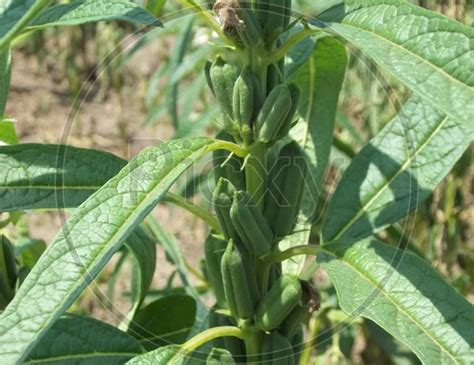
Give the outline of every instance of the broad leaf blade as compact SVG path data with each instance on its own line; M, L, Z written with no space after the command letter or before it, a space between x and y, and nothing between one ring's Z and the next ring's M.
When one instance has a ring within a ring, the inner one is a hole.
M109 153L59 145L21 144L22 145L0 147L0 211L4 212L17 210L74 208L78 206L116 174L126 165L126 161Z
M330 243L324 246L324 252L318 256L318 261L328 273L336 289L341 307L351 317L361 316L371 319L407 346L426 364L470 364L474 359L472 347L474 343L474 307L459 294L424 260L417 256L372 239L355 243L351 241Z
M153 302L138 311L134 317L128 332L138 340L147 351L153 350L161 346L165 346L171 344L180 344L184 343L195 322L196 314L196 301L192 296L176 294L164 297Z
M116 20L121 20L138 24L153 26L158 26L162 23L150 13L135 3L125 0L77 0L66 4L61 4L50 7L43 11L35 20L29 28L34 29L44 28L54 26L60 26L77 25L92 22Z
M171 141L145 150L75 211L61 232L50 246L24 282L14 299L0 317L0 353L4 354L1 358L3 363L10 363L20 361L26 357L33 346L60 315L71 305L81 292L105 265L127 237L151 211L175 181L187 168L211 149L213 141L206 138Z
M121 364L142 353L143 351L140 345L134 338L112 326L94 319L69 314L59 319L46 333L46 334L36 346L23 364L40 364L76 363L80 359L81 364L93 364L110 365Z
M418 96L427 103L437 107L451 118L457 120L474 129L474 72L474 29L456 22L442 15L421 8L408 2L400 0L348 0L322 14L318 19L328 23L325 29L341 36L359 48L384 69L390 72L408 86Z
M416 97L412 97L404 106L400 114L385 127L353 160L343 176L329 205L322 231L322 236L325 242L341 238L362 239L396 222L411 212L431 194L433 190L449 172L473 140L474 133L467 128L461 126Z
M281 250L292 246L305 244L309 241L311 228L314 223L318 200L328 164L332 143L338 100L345 74L347 63L347 58L344 46L334 38L327 37L318 40L311 56L305 65L299 68L291 80L296 81L302 92L302 96L299 111L302 119L296 127L292 130L291 135L300 145L306 154L309 166L309 174L306 184L302 209L297 226L294 233L283 240L280 244ZM304 263L304 257L300 256L284 263L284 270L298 274Z

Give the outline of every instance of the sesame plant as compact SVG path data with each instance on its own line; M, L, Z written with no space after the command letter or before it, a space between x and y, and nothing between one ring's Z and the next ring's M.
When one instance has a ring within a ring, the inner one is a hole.
M11 223L18 211L51 209L68 210L71 214L54 240L27 266L6 234L2 234L0 257L0 363L182 364L187 363L312 364L311 351L315 342L307 323L333 308L341 309L335 332L355 321L370 320L428 364L471 364L474 360L474 307L442 277L418 251L402 240L398 246L384 242L384 233L424 202L470 146L474 136L474 29L403 0L357 0L331 1L311 18L294 12L291 0L261 1L220 0L209 4L180 0L173 3L193 15L209 30L212 53L202 71L219 111L217 136L173 139L145 149L129 162L105 152L62 145L18 144L10 137L0 148L0 211L4 213L1 228ZM319 204L331 154L339 94L345 77L348 44L359 49L384 72L399 80L411 93L397 115L354 156L325 207ZM13 49L18 41L38 29L116 19L154 28L162 24L145 8L125 0L78 0L52 5L46 0L0 0L0 113L6 126L11 119L4 113L9 88ZM69 310L115 254L119 256L116 272L129 256L133 263L129 313L125 313L118 328ZM195 215L209 226L208 238L202 244L205 260L203 272L204 289L192 285L176 242L150 213L161 202L173 204ZM206 209L171 191L178 179L204 159L211 159L213 187L211 207ZM154 246L159 240L176 268L185 293L162 292L157 300L150 300L152 276L157 262ZM335 304L311 280L317 267L326 272L338 296ZM163 10L164 1L148 1L147 8Z

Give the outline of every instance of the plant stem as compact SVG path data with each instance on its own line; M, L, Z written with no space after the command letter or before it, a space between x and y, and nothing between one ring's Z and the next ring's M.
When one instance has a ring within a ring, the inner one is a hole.
M179 352L182 355L188 354L192 352L201 346L210 341L217 338L224 337L237 337L241 339L245 339L245 334L243 330L237 327L229 326L224 326L220 327L215 327L207 330L195 336L183 344Z
M41 0L35 2L17 23L1 38L0 43L0 53L4 52L17 35L21 33L38 14L52 2L52 0Z
M209 146L209 151L213 151L221 149L229 151L239 157L244 158L248 156L249 152L235 143L222 140L214 140L216 141Z
M309 332L310 336L308 341L305 344L303 351L302 351L299 363L301 365L305 365L310 363L311 356L314 346L315 348L316 342L316 338L319 331L320 326L320 322L319 317L316 316L311 322L310 320Z
M281 262L291 258L295 256L305 255L310 256L315 256L322 251L323 251L321 247L313 245L304 245L298 246L293 247L281 252L273 253L268 254L262 257L262 260L268 265L275 263Z
M266 189L267 163L267 151L265 145L257 142L250 147L250 155L245 166L246 184L247 191L260 209L263 210L264 204L264 197Z
M217 220L217 218L206 210L198 206L193 204L186 199L181 196L180 195L168 192L165 197L164 202L170 203L182 208L193 214L201 219L205 222L214 230L218 233L220 233L221 229Z
M261 347L260 334L262 333L256 332L250 332L248 336L245 337L245 345L247 360L247 364L253 365L260 364L259 357L261 353Z
M280 60L285 57L289 50L298 43L308 37L321 31L313 29L306 28L290 37L286 42L271 55L265 59L267 64L276 63Z

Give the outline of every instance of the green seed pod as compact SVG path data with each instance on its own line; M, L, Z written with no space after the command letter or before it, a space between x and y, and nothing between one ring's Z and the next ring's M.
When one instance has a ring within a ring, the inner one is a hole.
M222 348L227 350L233 355L234 359L237 363L245 363L245 346L243 341L235 337L228 336L230 337L222 337L212 340L214 347L218 348ZM225 326L235 326L236 324L228 317L220 314L215 311L216 308L214 308L209 311L209 327L211 328Z
M282 83L282 73L279 68L279 66L273 63L268 66L267 73L267 93L269 93L276 87Z
M233 186L238 190L246 190L245 175L242 168L243 160L235 155L230 156L230 152L220 149L213 152L213 161L214 171L213 169L216 185L221 177L230 181ZM226 141L235 142L232 136L224 132L222 132L217 135L217 139Z
M273 0L269 1L268 10L268 14L266 22L265 31L265 38L268 44L274 42L286 27L289 22L287 6L287 0Z
M235 245L231 239L222 258L221 268L226 298L229 309L234 318L245 319L249 319L253 316L255 307L259 299L259 292L253 262L248 254L242 249Z
M211 71L212 63L209 61L207 61L205 65L205 73L206 79L208 86L213 94L215 95L215 93L211 78Z
M284 24L283 29L286 30L286 29L289 25L291 20L292 8L292 0L286 0L285 5L285 13Z
M241 131L243 126L250 126L254 115L255 101L255 83L254 79L255 77L249 67L247 65L242 71L234 86L233 93L233 110L234 120L240 125Z
M298 277L290 274L284 274L271 288L257 307L256 313L257 323L261 329L268 332L279 327L286 318L297 305L301 301L302 291L301 285Z
M295 334L291 340L292 347L294 355L295 363L295 364L299 364L302 350L303 352L304 336L304 332L302 327L300 327L296 334Z
M225 128L229 130L229 132L234 133L239 129L233 124L233 105L232 101L233 97L233 87L240 73L239 69L223 60L221 57L218 57L211 66L210 73L210 77L213 90L224 117Z
M302 328L302 324L310 317L312 313L320 308L320 301L321 301L319 292L307 281L302 281L300 282L302 289L302 303L296 306L293 310L283 322L280 327L280 332L288 338L293 337Z
M266 26L268 17L268 11L270 0L259 0L255 1L255 9L256 15L262 30L265 31Z
M271 248L273 239L273 233L268 223L262 213L247 193L243 191L238 191L234 196L234 198L230 213L232 222L242 242L250 253L257 256L261 256L269 252Z
M275 140L279 131L284 124L292 107L291 94L288 85L282 84L274 88L269 94L262 107L256 122L255 131L257 140L263 143L268 143Z
M286 137L294 123L294 120L298 110L301 93L299 87L294 83L289 83L288 86L290 91L291 97L291 108L287 116L285 121L280 129L277 134L277 139L282 139Z
M243 21L243 25L242 30L239 34L243 44L248 48L253 48L257 47L261 44L263 40L262 31L259 21L255 12L253 11L251 2L247 2L241 1L240 6L239 16L241 21Z
M265 201L264 214L268 222L272 223L272 228L276 237L281 238L286 236L291 233L295 225L301 206L307 172L307 163L303 152L296 142L294 140L281 149L280 153L275 163L270 172L269 187Z
M18 278L18 268L15 257L14 248L10 241L3 234L0 238L0 307L4 308L13 298L15 290L16 283Z
M210 233L204 244L205 251L205 255L207 275L215 294L219 308L227 308L221 271L221 260L227 246L227 241L224 240Z
M288 339L276 331L269 334L264 336L262 346L262 350L261 363L268 365L291 365L295 364L294 360L295 358L292 345L288 340Z
M229 240L234 238L238 238L238 234L235 230L230 217L230 211L233 201L233 197L235 193L235 188L229 180L222 178L220 178L213 193L212 201L220 226L223 232L226 239Z

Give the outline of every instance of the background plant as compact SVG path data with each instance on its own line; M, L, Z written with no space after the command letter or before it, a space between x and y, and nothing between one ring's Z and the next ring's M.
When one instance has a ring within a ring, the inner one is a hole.
M407 346L425 363L469 363L472 340L469 329L472 307L445 283L437 273L417 255L397 250L369 236L377 234L388 242L414 246L401 234L413 225L410 221L400 228L393 225L431 196L431 192L452 167L472 141L472 86L468 82L471 66L469 40L472 30L435 14L424 11L400 1L347 1L301 25L295 25L278 39L278 34L267 34L266 43L251 46L270 57L280 58L289 50L287 63L276 84L294 82L300 91L299 121L292 129L291 136L305 152L311 177L305 187L305 196L319 197L331 149L337 99L345 69L345 47L333 35L345 38L361 49L380 67L402 81L404 92L414 94L402 107L399 115L379 132L378 113L369 112L369 136L376 135L350 164L323 214L324 204L314 205L318 201L305 199L295 231L280 243L280 250L259 259L263 262L277 262L298 254L318 254L318 264L326 270L338 293L339 305L349 318L336 310L334 293L320 286L323 306L309 322L310 340L316 336L316 353L328 355L334 363L343 357L344 339L354 337L346 330L334 329L334 324L353 324L352 316L371 319ZM2 316L2 348L7 364L29 356L30 361L101 351L109 362L124 361L147 350L157 350L132 361L173 357L175 362L183 354L219 334L245 337L249 359L250 346L257 355L259 341L249 335L262 337L276 355L281 331L260 323L265 314L278 312L278 308L257 309L256 332L253 323L204 331L208 322L198 291L188 284L186 265L170 237L157 222L149 218L140 223L160 199L164 199L192 211L219 231L215 217L177 195L166 192L180 173L207 152L224 148L245 159L246 191L258 202L260 184L252 179L252 168L268 167L254 162L266 155L265 150L278 151L289 138L271 148L256 149L248 130L240 126L232 131L241 146L228 142L199 139L168 142L142 153L124 168L126 162L108 154L58 146L21 145L1 148L5 174L1 210L5 212L21 210L76 207L94 193L72 216L66 226L23 283L18 278L18 270L7 239L2 239L8 270L2 277L8 279L11 287L5 302L12 298L16 286L22 283L17 295ZM121 257L134 256L132 307L119 326L140 340L140 344L124 333L83 317L69 316L58 318L120 247ZM171 260L175 263L186 290L197 302L187 296L164 297L146 306L142 305L155 266L154 243L157 239L164 244ZM124 2L115 8L86 2L62 6L68 11L59 20L40 14L35 21L38 26L45 17L50 25L75 24L74 13L89 5L93 15L88 20L123 18L151 25L157 21L131 3ZM26 15L8 3L3 9L2 60L2 96L7 94L10 62L7 50L13 40L48 2L25 4ZM186 2L232 49L218 47L214 52L233 61L233 54L247 54L250 39L245 35L224 34L209 12L190 2ZM98 345L92 337L72 355L66 345L56 343L59 333L69 333L72 339L83 328L93 328L90 333L105 332L112 341ZM444 200L448 241L456 247L458 232L452 210L458 186L450 177ZM184 319L179 328L160 330L160 321L151 322L150 317L178 302L187 302L177 316ZM179 136L180 122L176 78L171 83L167 107ZM396 31L398 18L410 13L415 40L408 44ZM309 280L313 267L301 272L302 259L283 262L283 271ZM434 18L429 40L444 51L423 48L427 37L419 27L428 17ZM339 136L333 144L351 158L356 153ZM230 361L229 354L222 350L212 350L208 361ZM386 23L388 34L375 25L385 10L394 16ZM185 346L162 347L166 342L181 343L188 338L186 328L193 325L195 316L197 321ZM365 322L364 329L375 334L373 338L384 338L379 328L371 322ZM306 246L313 225L314 240L320 237L319 244ZM461 161L453 175L466 173L466 162ZM10 122L5 129L10 143L15 143ZM443 38L443 26L452 30L450 43ZM300 360L307 360L312 344L309 340ZM205 347L188 358L207 357ZM379 10L366 19L362 17L372 6ZM184 335L171 339L163 334L179 331ZM349 124L344 123L351 138L358 139ZM192 28L191 21L181 37L188 38ZM183 57L178 54L170 67L181 64ZM59 353L40 353L43 348L58 349ZM405 351L385 350L395 358ZM459 67L453 70L446 61L458 62ZM246 61L233 63L242 71ZM4 224L18 222L13 214ZM104 166L99 177L93 166ZM231 351L233 345L224 343L219 346ZM260 329L271 330L271 335L263 334ZM262 73L253 71L262 83ZM415 72L411 66L421 59ZM146 338L149 330L156 338ZM90 172L76 176L78 170ZM280 13L270 13L277 18L282 18ZM431 78L416 78L424 73ZM147 4L155 9L161 4ZM172 162L165 157L172 152Z

